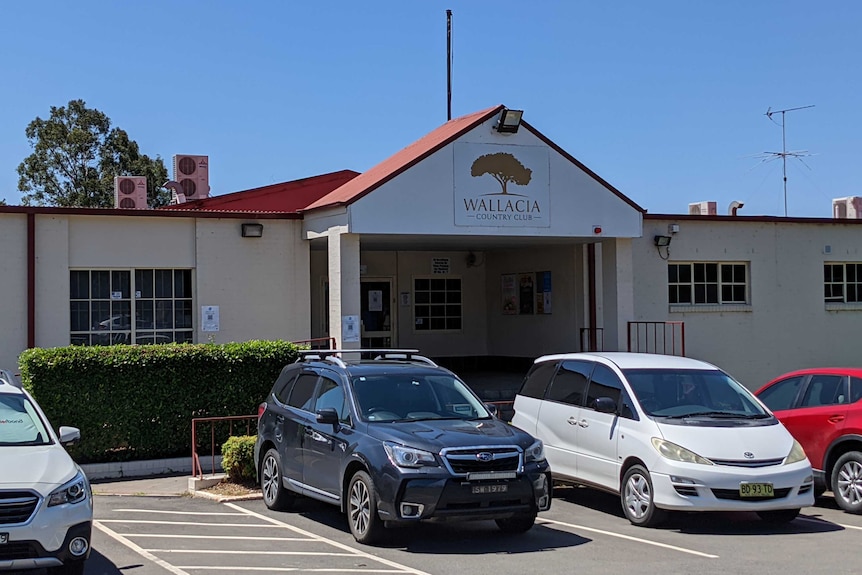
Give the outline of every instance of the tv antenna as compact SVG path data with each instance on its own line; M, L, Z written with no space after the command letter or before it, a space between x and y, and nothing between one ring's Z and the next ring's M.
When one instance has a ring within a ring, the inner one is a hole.
M787 207L787 186L786 163L787 157L793 157L798 159L805 165L801 158L810 155L807 150L795 151L786 151L786 140L785 117L786 112L800 110L814 107L814 105L805 106L779 110L773 110L770 106L765 114L774 123L779 124L772 117L776 114L781 114L781 120L780 125L782 129L782 152L763 152L762 157L766 158L762 161L767 161L781 157L783 165L783 183L784 205L784 215L786 218L788 214Z

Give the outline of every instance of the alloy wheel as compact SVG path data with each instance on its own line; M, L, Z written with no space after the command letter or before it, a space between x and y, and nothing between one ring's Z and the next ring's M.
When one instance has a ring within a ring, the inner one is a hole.
M369 527L371 509L368 488L364 482L360 480L353 483L350 494L349 501L349 510L350 520L356 532L364 534Z

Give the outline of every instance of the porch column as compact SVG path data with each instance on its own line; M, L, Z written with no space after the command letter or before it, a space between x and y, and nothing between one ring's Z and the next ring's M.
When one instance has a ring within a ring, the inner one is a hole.
M605 242L602 246L602 270L603 282L606 343L611 344L615 342L617 351L628 351L628 322L634 320L634 282L632 240L628 238L617 238L610 242Z
M360 288L360 235L347 233L345 226L329 228L328 239L329 315L330 335L335 338L337 349L357 349L361 347L360 315L361 311ZM353 316L356 320L351 323L346 322L345 317ZM350 327L353 332L346 332Z

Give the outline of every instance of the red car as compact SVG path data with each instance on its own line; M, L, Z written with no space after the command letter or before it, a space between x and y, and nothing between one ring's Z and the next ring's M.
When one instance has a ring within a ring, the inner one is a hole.
M802 445L814 470L816 492L820 494L827 490L831 490L838 505L847 512L862 513L862 368L818 368L794 371L780 376L758 390L755 395L767 406Z

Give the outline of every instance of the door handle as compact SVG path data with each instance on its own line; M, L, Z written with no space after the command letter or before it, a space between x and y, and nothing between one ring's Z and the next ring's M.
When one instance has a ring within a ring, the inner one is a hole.
M589 422L585 419L580 419L582 420L578 421L578 425L583 428L585 428L589 427Z
M575 417L573 416L568 418L567 423L569 423L571 425L577 425L578 423Z
M831 423L838 423L844 421L845 417L844 415L837 414L828 417L828 421Z

